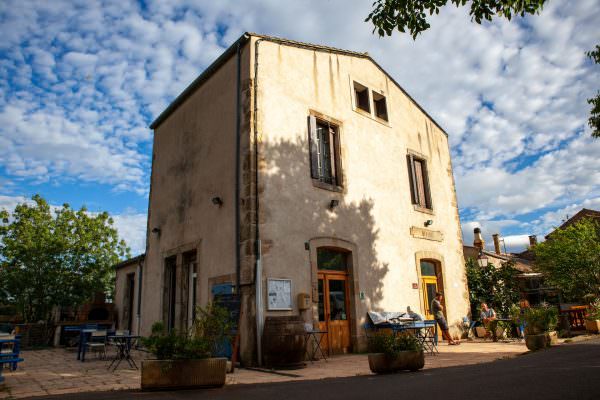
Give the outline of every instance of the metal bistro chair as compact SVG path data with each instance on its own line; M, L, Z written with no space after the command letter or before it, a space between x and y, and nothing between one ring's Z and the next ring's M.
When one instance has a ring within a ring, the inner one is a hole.
M89 349L95 353L98 358L101 354L101 359L105 359L106 357L107 333L108 332L104 330L91 332L90 339L86 344Z
M427 320L423 321L417 321L413 324L417 332L417 336L423 347L425 351L432 355L439 354L437 346L438 341L437 336L437 326L435 320Z

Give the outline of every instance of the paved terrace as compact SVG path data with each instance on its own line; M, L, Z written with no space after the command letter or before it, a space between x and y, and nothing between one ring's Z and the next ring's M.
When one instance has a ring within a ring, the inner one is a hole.
M11 372L5 370L4 374L6 379L4 387L0 386L0 399L7 399L59 394L132 389L140 389L140 374L138 370L132 369L124 362L114 373L107 370L108 361L97 359L90 354L85 363L77 361L75 352L61 348L22 352L25 361L19 364L17 371ZM308 362L308 368L288 371L265 371L250 369L236 369L235 373L227 375L227 384L250 384L346 377L371 374L365 354L334 356L326 361L322 360L312 363ZM448 346L440 343L438 355L426 355L425 369L449 367L490 362L498 359L514 357L527 351L524 342L471 342L463 341L460 346ZM138 366L147 353L133 352Z

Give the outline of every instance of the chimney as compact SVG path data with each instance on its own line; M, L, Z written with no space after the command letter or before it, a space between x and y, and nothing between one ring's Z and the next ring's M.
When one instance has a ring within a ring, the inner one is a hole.
M476 227L478 228L474 228L474 239L473 246L479 249L479 250L483 250L485 245L485 242L482 237L480 228Z
M530 235L529 238L529 243L530 247L533 247L537 245L537 236L535 235Z
M495 253L499 255L501 254L499 235L498 233L492 235L494 244Z

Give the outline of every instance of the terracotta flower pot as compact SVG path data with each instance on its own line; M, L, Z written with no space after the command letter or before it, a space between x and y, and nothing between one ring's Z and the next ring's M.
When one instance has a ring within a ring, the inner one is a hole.
M590 333L599 333L600 331L600 320L585 320L585 322L586 330Z
M531 351L535 351L549 347L551 344L556 343L556 332L545 332L546 333L532 335L530 334L526 335L525 339L527 348ZM554 335L550 334L553 333Z
M178 360L143 360L141 368L141 386L142 390L152 390L184 388L220 387L225 384L226 376L227 358L208 358L206 359Z
M395 356L391 356L384 353L372 353L368 355L369 366L372 372L381 374L384 373L390 373L402 370L416 371L424 367L425 360L423 351L404 351Z

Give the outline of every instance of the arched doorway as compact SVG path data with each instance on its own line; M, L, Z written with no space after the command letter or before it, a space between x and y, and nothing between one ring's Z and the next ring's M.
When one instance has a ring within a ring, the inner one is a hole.
M420 274L422 295L425 315L427 319L433 319L433 314L431 311L431 302L433 301L436 292L443 292L443 279L440 264L437 260L427 259L421 259L419 267L420 269Z
M349 261L351 252L339 248L319 247L317 251L318 305L318 315L319 329L328 332L322 343L330 354L348 353L351 348L350 320Z

